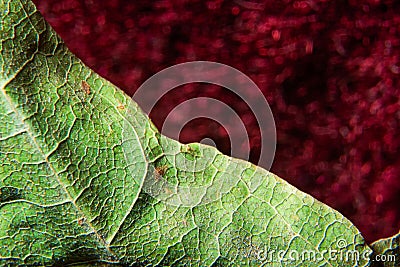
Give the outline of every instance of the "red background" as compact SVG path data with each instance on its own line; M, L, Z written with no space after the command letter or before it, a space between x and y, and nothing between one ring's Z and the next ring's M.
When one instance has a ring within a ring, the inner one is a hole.
M400 128L400 78L400 5L398 1L355 1L326 0L318 1L269 0L254 2L243 0L226 1L218 0L125 1L121 0L98 1L90 0L34 0L40 10L74 53L93 69L131 95L145 80L158 71L173 64L196 60L216 61L235 67L251 77L262 90L270 105L276 121L278 145L272 171L299 188L341 212L355 224L369 242L394 234L400 229ZM197 141L205 137L213 138L222 152L229 153L226 132L216 123L199 119L184 128L180 139L184 142ZM257 162L259 150L259 133L256 122L247 107L227 94L218 94L218 90L203 90L203 95L220 99L232 106L245 122L251 138L251 161ZM159 127L167 113L179 103L198 95L191 86L186 86L183 93L168 94L150 116Z

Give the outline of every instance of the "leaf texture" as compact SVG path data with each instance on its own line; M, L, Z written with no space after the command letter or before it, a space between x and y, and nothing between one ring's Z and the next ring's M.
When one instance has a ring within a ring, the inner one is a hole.
M339 213L300 191L273 174L250 163L223 155L214 148L198 144L184 145L161 135L148 118L133 101L120 90L93 72L68 51L60 38L45 21L30 1L1 0L0 50L0 266L44 265L49 266L71 265L176 266L303 266L305 261L307 266L368 266L371 252L357 229ZM337 252L355 251L361 255L358 259L338 258L328 254L331 249ZM160 185L157 181L160 170L168 186ZM189 188L185 195L189 200L181 196L182 188ZM307 252L315 256L307 260ZM233 180L228 187L225 182Z

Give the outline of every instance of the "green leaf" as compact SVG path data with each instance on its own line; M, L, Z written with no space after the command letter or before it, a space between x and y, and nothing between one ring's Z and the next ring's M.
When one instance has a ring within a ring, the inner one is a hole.
M393 267L400 266L400 231L399 233L391 237L385 239L381 239L371 244L371 248L373 249L373 254L371 257L372 265L370 266L377 267L381 266L386 267Z
M367 266L371 251L356 228L339 213L295 188L271 173L250 163L225 156L213 148L199 144L184 145L160 135L148 118L133 101L120 90L93 72L67 50L62 41L45 21L30 1L1 0L0 47L0 265L102 265L215 266L303 266L305 261L307 266ZM360 259L338 257L346 251L357 252ZM235 182L225 187L225 181Z

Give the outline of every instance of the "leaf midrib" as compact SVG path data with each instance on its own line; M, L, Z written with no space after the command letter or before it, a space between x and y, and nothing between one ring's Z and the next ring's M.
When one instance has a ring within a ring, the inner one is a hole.
M65 184L61 180L57 172L50 162L40 146L36 139L31 133L33 132L30 125L25 121L13 102L10 98L5 91L5 85L1 91L6 101L18 119L26 128L26 132L28 136L32 143L43 158L56 179L59 184L62 188L66 195L68 199L82 216L87 219L88 218L84 212L80 209L71 195L68 191ZM106 247L109 252L116 256L110 249L108 245L90 222L89 220L86 220L86 224L90 227L97 237L102 244Z
M127 211L121 220L117 228L114 232L108 234L109 237L105 240L97 231L91 223L90 225L102 242L113 255L118 256L111 251L109 247L122 225L125 221L127 217L131 212L139 196L143 186L145 177L146 177L148 170L148 166L147 163L145 168L142 181L139 185L139 189L136 198L132 202ZM135 135L135 137L139 144L140 144L140 139L137 133L133 124L124 116L120 112L111 102L107 97L100 93L101 88L100 87L96 93L112 107L113 107L119 116L123 119L125 123L128 123L131 127ZM64 64L60 61L58 57L53 57L58 61L58 65L68 73L69 73L69 69L66 69ZM143 149L142 145L140 145L140 150L142 155L146 160L146 155ZM67 79L65 82L71 89L72 86ZM63 186L67 192L69 197L72 199L72 196L68 192L65 186ZM83 215L85 215L83 211L80 210L75 202L74 201L75 206L79 209ZM33 23L31 23L32 26L35 30ZM62 181L58 179L59 183ZM75 93L72 89L71 92ZM21 70L24 68L22 66ZM42 153L43 157L45 155ZM31 61L34 58L32 57ZM82 62L79 63L83 64ZM83 108L86 109L86 107ZM47 159L46 160L48 163Z
M24 126L27 134L32 143L46 163L53 174L58 183L62 188L66 195L69 201L85 219L89 218L88 217L77 204L67 189L66 185L62 181L59 176L56 170L51 163L34 136L32 135L33 131L30 124L26 122L14 103L10 97L6 94L5 88L17 77L20 72L24 70L26 65L30 62L33 61L37 53L39 52L38 45L36 50L30 59L24 62L20 68L2 85L1 90L5 100L16 116L16 117ZM86 223L96 236L100 244L104 246L111 255L117 256L114 252L110 250L109 246L95 228L89 220L86 219ZM24 3L20 0L19 0L21 7L33 29L35 30L39 39L40 33L36 29L34 25L31 20L30 16L25 9Z

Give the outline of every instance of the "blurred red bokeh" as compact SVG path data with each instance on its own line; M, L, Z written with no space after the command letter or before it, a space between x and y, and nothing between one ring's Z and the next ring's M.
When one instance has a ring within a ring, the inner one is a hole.
M62 37L70 49L90 67L131 95L147 78L164 68L178 63L196 60L217 61L239 69L254 80L268 100L276 121L278 145L272 171L299 188L341 212L357 226L368 242L394 234L400 229L400 27L400 2L373 0L362 1L314 0L303 1L193 0L136 1L122 0L97 1L91 0L34 0L48 21ZM216 140L218 148L224 152L230 152L226 134L219 124L200 119L184 128L180 141L189 142L208 137ZM244 121L251 137L252 161L257 163L260 141L257 125L248 107L228 95L215 93L219 90L210 90L209 97L214 97L226 102L236 110ZM150 115L157 126L161 125L166 113L179 103L198 95L207 95L207 89L200 94L189 85L177 94L170 94L162 99L157 111Z

